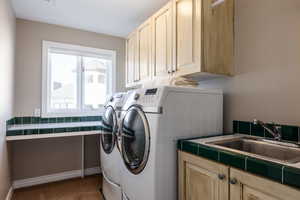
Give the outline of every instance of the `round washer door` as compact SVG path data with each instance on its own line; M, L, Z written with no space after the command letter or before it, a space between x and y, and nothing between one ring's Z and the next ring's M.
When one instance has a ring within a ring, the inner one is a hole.
M143 111L139 106L133 106L128 109L122 121L120 132L121 140L121 149L123 160L128 170L134 174L138 174L142 172L145 167L147 163L150 150L150 134L149 125L146 117Z
M100 135L102 147L104 151L106 154L110 154L115 146L116 142L116 136L118 127L117 124L117 117L114 108L110 106L106 107L103 117L102 123L103 127L102 130L102 134Z

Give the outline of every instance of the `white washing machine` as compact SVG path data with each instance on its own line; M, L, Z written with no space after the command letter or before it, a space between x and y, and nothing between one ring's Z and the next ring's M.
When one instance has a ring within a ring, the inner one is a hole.
M122 114L122 121L120 125L119 139L120 143L122 159L121 184L124 200L177 200L177 158L176 141L181 138L213 135L222 132L223 120L223 96L221 91L217 90L205 90L192 88L174 87L165 86L151 89L141 89L137 90L130 95L123 108L128 110Z
M103 179L102 189L102 193L105 199L106 200L119 200L122 198L122 194L120 185L121 179L120 170L121 158L118 146L117 137L118 130L120 118L122 107L125 102L126 98L126 93L117 93L110 98L105 106L105 111L104 111L102 123L103 123L102 134L100 135L101 145L100 155L101 157L101 163Z

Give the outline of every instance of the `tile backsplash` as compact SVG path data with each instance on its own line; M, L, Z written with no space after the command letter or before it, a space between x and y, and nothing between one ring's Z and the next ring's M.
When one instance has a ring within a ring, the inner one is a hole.
M256 125L252 122L243 121L239 121L235 120L234 122L233 120L233 132L236 133L246 134L256 136L271 138L273 138L273 136L266 131L261 125ZM276 126L280 126L281 128L282 136L282 140L290 141L292 142L296 142L300 143L300 127L296 126L293 126L276 124ZM266 124L269 126L271 126L271 124Z

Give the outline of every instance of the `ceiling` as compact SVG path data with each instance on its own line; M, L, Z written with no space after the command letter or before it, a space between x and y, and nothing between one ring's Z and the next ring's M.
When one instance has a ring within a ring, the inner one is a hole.
M42 22L70 27L98 33L102 33L121 37L125 37L139 25L167 2L169 0L12 0L15 11L18 18Z

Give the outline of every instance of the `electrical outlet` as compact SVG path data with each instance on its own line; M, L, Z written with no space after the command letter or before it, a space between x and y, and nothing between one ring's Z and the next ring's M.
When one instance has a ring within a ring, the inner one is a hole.
M37 107L34 111L34 116L36 117L40 117L41 113L40 109L38 108Z
M44 2L45 3L49 5L50 5L54 6L55 4L55 0L43 0Z

